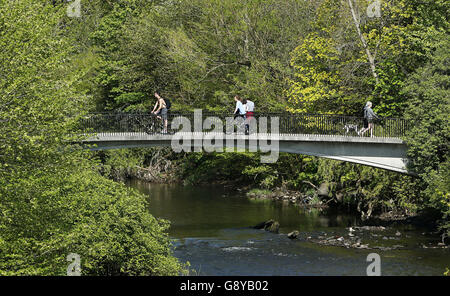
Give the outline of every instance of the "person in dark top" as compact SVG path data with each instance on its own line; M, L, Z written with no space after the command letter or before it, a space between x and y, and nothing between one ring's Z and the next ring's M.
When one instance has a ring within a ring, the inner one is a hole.
M359 133L360 136L363 136L366 131L370 130L370 136L373 137L374 120L377 119L381 119L375 113L372 109L372 103L369 101L368 101L364 109L364 118L366 122L367 120L367 127L362 129Z

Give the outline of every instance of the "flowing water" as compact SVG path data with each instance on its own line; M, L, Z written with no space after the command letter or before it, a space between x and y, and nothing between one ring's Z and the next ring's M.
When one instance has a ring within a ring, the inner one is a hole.
M319 245L308 241L308 237L348 235L348 226L360 225L360 220L355 216L316 210L306 210L293 204L267 200L254 200L246 198L244 193L227 190L220 186L209 186L187 187L178 185L151 184L132 179L127 185L148 195L150 213L156 217L171 220L171 227L169 233L173 243L174 255L183 262L189 262L197 275L366 275L366 269L371 262L366 261L368 253L380 254L382 275L442 275L450 264L450 249L426 249L422 247L436 245L437 236L409 226L388 227L386 230L360 233L363 242L373 246L389 247L395 245L402 245L400 250L371 250ZM250 228L258 223L270 219L274 219L280 222L280 233L276 234ZM299 238L291 241L286 234L294 230L300 230Z

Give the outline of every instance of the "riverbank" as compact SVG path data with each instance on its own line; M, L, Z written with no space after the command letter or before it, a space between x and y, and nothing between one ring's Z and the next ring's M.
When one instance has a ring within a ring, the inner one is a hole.
M423 239L428 237L429 241L416 244L412 244L407 241L412 237L406 233L403 233L391 227L377 226L365 226L356 226L345 228L349 233L337 235L332 233L323 233L319 235L306 236L306 240L319 245L340 247L357 249L378 250L388 251L393 250L406 250L414 248L431 249L449 249L450 247L444 243L438 240L438 233L434 232L422 232Z
M289 190L285 188L277 188L273 190L261 189L251 189L245 188L246 196L251 199L268 200L287 202L307 208L326 209L333 209L338 210L343 208L339 203L339 201L336 196L330 197L324 195L320 188L316 191L309 194L293 190ZM371 216L364 220L367 225L376 226L387 226L393 224L414 224L420 226L425 226L429 228L435 228L435 225L428 220L415 213L411 214L390 211L388 212L373 213ZM357 211L357 208L353 209L347 207L346 211Z
M294 190L290 190L286 188L280 187L282 188L275 188L274 190L262 189L253 189L247 190L246 195L247 197L255 199L269 199L277 201L289 202L295 204L302 206L306 208L319 208L324 209L330 207L330 203L333 199L324 200L320 198L318 194L309 192L309 194Z
M437 229L435 221L430 220L426 215L400 213L392 211L387 212L374 213L370 217L361 220L360 226L349 227L347 235L338 235L323 233L320 235L313 235L303 234L304 239L316 244L349 248L362 249L379 249L384 250L405 249L404 245L394 243L402 234L398 231L394 234L389 231L395 227L403 227L407 229L411 227L423 228L422 236L427 237L439 237L440 232ZM336 198L322 199L317 195L321 193L320 189L313 195L305 194L301 192L279 188L273 191L268 190L254 189L247 191L246 196L252 199L271 200L278 202L286 202L307 209L313 208L321 210L330 209L335 211L344 210L337 202ZM450 247L445 239L441 237L441 240L436 240L419 245L422 249L445 249ZM366 243L367 238L377 238L378 236L390 246L375 246L368 242ZM356 209L350 210L347 207L346 211L355 213Z

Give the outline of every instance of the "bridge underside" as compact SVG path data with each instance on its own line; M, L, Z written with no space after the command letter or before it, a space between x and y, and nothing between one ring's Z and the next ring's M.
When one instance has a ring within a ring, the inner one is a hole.
M260 151L265 152L272 150L283 152L315 156L371 166L397 172L410 174L406 168L406 145L402 140L394 138L369 138L338 136L290 135L279 135L275 136L258 134L254 136L234 135L211 135L206 138L204 134L168 135L150 135L139 133L103 133L89 138L83 142L90 150L100 150L145 147L166 146L174 147L173 143L183 147L185 151L191 151L200 152L204 150L210 151L212 146L218 152L234 150ZM209 146L209 150L204 147Z

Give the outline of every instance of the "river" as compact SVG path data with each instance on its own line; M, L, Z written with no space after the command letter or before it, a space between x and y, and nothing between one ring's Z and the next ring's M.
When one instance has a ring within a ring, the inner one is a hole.
M348 227L362 224L357 216L316 210L307 210L293 204L268 200L255 200L246 198L244 193L225 189L221 186L201 186L189 187L178 185L152 184L136 180L129 180L126 185L137 189L148 196L150 213L156 217L171 220L169 234L172 240L174 256L185 262L189 262L194 275L351 275L366 275L366 269L369 264L366 260L369 253L380 254L382 275L442 275L450 264L450 249L426 249L422 247L436 245L437 236L426 232L426 230L403 225L393 226L379 232L360 232L360 237L371 246L385 246L402 245L400 250L371 250L319 245L308 240L307 237L334 236L348 235ZM275 219L281 224L279 235L249 227L269 219ZM299 239L289 240L286 235L293 230L300 230Z

